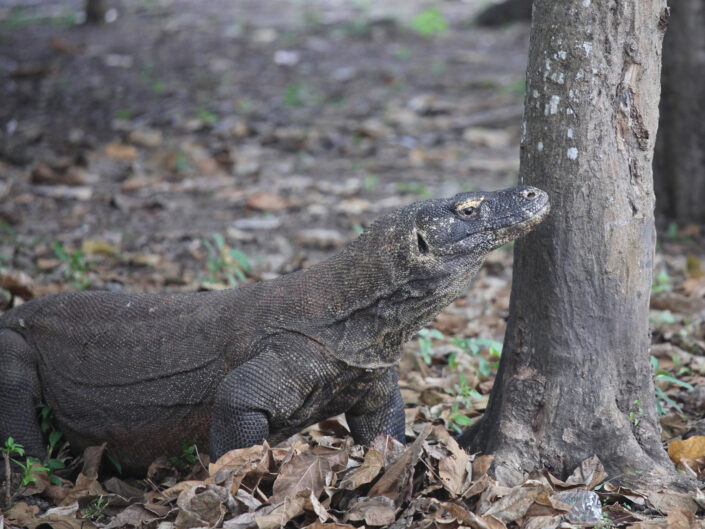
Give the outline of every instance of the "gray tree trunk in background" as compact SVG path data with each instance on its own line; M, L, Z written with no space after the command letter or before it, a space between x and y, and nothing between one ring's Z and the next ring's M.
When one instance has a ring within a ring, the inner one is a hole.
M520 170L524 182L548 191L552 206L550 217L533 233L517 243L509 321L499 370L485 416L461 436L461 443L473 452L495 453L494 474L505 481L517 473L544 467L563 479L585 459L597 454L612 479L638 485L688 483L677 474L661 444L649 355L648 312L655 238L652 157L657 128L661 54L666 0L573 0L569 1L535 0L530 45Z
M664 41L661 112L654 168L658 213L663 216L683 223L688 222L705 223L705 0L671 0L671 17L668 31Z
M86 22L91 23L102 23L104 20L106 9L103 0L85 0L85 6Z

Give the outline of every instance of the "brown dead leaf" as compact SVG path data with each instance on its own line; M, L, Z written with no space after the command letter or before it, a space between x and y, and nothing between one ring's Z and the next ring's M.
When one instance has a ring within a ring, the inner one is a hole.
M487 516L493 516L504 523L514 522L524 517L526 513L533 503L542 495L552 493L551 488L547 484L530 480L526 482L522 486L512 487L510 492L493 504L485 511L480 514Z
M115 516L103 529L111 529L128 526L138 527L143 527L147 524L159 519L161 518L143 507L145 506L138 504L131 504Z
M686 296L694 298L700 298L705 297L705 277L701 277L699 278L688 278L682 283L681 288Z
M194 527L216 527L221 524L227 511L225 504L228 500L228 491L223 487L211 484L207 485L199 485L183 491L176 500L179 510L175 523L175 529L186 529Z
M394 500L395 504L399 504L404 498L405 493L409 492L411 485L410 481L413 475L413 469L420 457L424 442L431 432L432 428L429 424L419 435L412 445L405 450L401 457L387 468L382 476L370 490L368 494L370 497L377 496L384 496Z
M473 480L476 480L487 473L494 459L494 454L489 454L476 457L472 462L472 468Z
M388 435L380 435L375 438L370 445L370 449L378 450L384 457L384 464L385 468L397 461L405 451L405 445L393 437Z
M33 299L35 292L35 287L33 279L29 275L22 271L16 270L10 270L4 269L0 271L0 288L7 290L14 296L18 296L26 300Z
M93 239L88 239L83 241L81 247L81 251L86 254L95 255L115 255L119 250L113 245L105 241Z
M444 487L451 495L456 495L461 494L466 487L465 486L470 477L468 469L471 469L469 458L467 454L458 444L443 426L433 426L432 436L445 447L449 455L439 460L438 469L439 476Z
M310 452L305 452L296 456L282 465L280 472L273 485L273 494L269 501L273 503L278 503L289 497L293 497L302 490L309 489L318 498L325 488L333 484L335 480L335 475L331 468L330 462L324 457L316 455Z
M366 525L375 526L385 526L394 522L396 518L396 508L393 500L387 497L381 496L371 496L360 499L350 507L347 516L348 521L364 521Z
M355 529L355 527L351 525L347 524L327 523L322 523L318 520L313 523L303 528L304 529Z
M21 501L5 512L5 516L10 526L15 526L24 527L28 529L35 529L40 526L44 528L57 529L94 529L97 527L89 520L76 518L75 513L78 508L77 502L70 506L50 509L42 515L37 517L39 510L37 506L29 506Z
M288 206L287 202L275 194L264 191L260 191L249 196L246 202L247 206L253 209L261 211L279 211L287 208Z
M695 527L695 516L693 512L686 510L681 510L680 509L669 512L666 519L667 523L667 529L689 529Z
M285 526L290 520L298 516L304 512L304 508L308 499L312 494L311 490L304 489L291 496L286 498L283 503L279 504L269 513L255 518L258 529L274 529Z
M193 480L185 480L177 483L173 486L163 491L162 491L161 495L165 498L171 499L176 497L186 490L190 489L197 486L204 486L208 484L203 481Z
M587 490L592 490L601 483L608 477L601 462L597 456L594 456L582 462L580 466L575 469L571 475L567 478L566 482L570 484L575 484L584 485Z
M705 436L694 436L682 441L674 441L669 444L668 449L669 456L673 462L677 464L684 458L695 459L705 456Z
M233 450L225 454L214 463L209 464L209 473L214 483L229 487L232 494L237 492L243 480L252 478L258 481L269 473L274 465L273 458L273 452L266 442L262 445L257 445L246 448Z
M698 505L694 500L692 494L681 493L668 490L663 490L659 491L650 491L646 493L647 505L665 515L675 510L688 511L694 513L698 511Z
M445 512L451 515L460 525L472 527L474 529L506 529L506 525L495 517L491 516L481 516L469 511L457 504L449 502L441 504L442 509L438 511L440 515ZM438 520L448 523L448 517L443 517Z
M104 149L107 156L120 161L132 161L136 159L138 155L138 151L136 147L132 145L115 142L110 142L105 145Z
M345 477L340 484L340 488L346 490L353 490L363 485L371 482L375 479L382 469L384 465L384 456L378 451L373 449L369 449L365 456L364 460L361 466L357 468L354 472Z

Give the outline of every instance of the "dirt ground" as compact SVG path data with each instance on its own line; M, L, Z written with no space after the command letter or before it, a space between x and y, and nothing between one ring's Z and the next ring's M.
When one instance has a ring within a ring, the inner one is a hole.
M497 189L517 183L519 166L518 146L529 30L524 23L488 30L472 26L472 19L487 1L347 0L206 1L162 0L108 1L110 23L94 26L81 23L81 1L0 0L0 284L5 308L30 297L79 288L125 291L166 291L210 289L278 276L327 258L380 214L418 199L447 196L470 188ZM507 315L511 275L511 251L502 250L492 255L469 294L437 318L435 332L409 344L401 365L402 389L411 422L410 438L427 439L426 425L435 420L454 432L483 411L492 381ZM698 427L705 401L701 374L705 372L705 289L701 261L704 257L701 227L670 225L661 236L652 302L656 369L664 412L664 443ZM331 514L328 519L308 503L295 517L276 519L300 527L311 523L314 510L321 526L334 521L379 526L390 507L405 528L436 512L436 525L486 527L520 526L535 513L473 521L448 503L460 493L431 479L406 491L395 491L394 504L366 506L360 518ZM104 525L135 502L120 503L128 490L101 481L103 489L78 488L76 461L63 475L65 493L53 492L56 503L78 500L81 511L57 513L64 521L79 518ZM157 467L149 482L153 496L141 498L138 524L170 523L190 509L174 502L185 487L158 495L184 478L204 480L204 474L171 464L172 475ZM640 495L601 490L603 503L613 505L602 527L617 526L690 511L681 504L669 511ZM403 468L419 465L442 475L440 456L427 447ZM321 442L321 433L308 433L318 446L342 450L360 466L363 456L341 440ZM490 511L508 491L476 488L487 497L464 508ZM279 469L309 451L290 447L291 452L261 452ZM430 438L457 459L448 436L435 428ZM7 524L39 524L30 511L23 519L6 513ZM705 460L690 455L689 471L700 474ZM101 497L111 497L113 511L94 511ZM95 454L84 462L96 473ZM338 497L325 505L344 510ZM541 516L566 514L555 507ZM332 436L340 435L340 427L330 426ZM268 497L271 483L259 491Z

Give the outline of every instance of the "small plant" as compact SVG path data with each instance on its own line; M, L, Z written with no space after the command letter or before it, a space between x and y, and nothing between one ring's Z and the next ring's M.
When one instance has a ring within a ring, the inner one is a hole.
M466 427L471 425L473 421L466 415L458 410L461 405L466 409L472 409L473 405L472 401L479 401L483 397L469 383L464 373L459 372L459 382L455 384L453 388L445 388L445 392L454 397L454 401L449 416L449 426L459 434Z
M105 510L109 504L109 500L101 495L94 499L84 508L80 512L82 517L89 519L93 521L99 521L105 514Z
M44 464L47 468L48 476L51 483L58 486L62 484L61 480L55 475L55 471L65 468L65 464L62 460L52 457L53 454L58 453L61 447L64 443L59 444L63 436L62 432L56 429L53 424L53 409L44 403L40 403L35 407L37 408L40 422L40 428L43 434L47 436L48 444L46 448L47 453L46 460Z
M693 392L694 388L691 384L680 380L664 370L659 370L659 360L652 355L650 359L654 375L654 385L657 409L659 416L666 415L665 407L669 407L675 409L679 414L683 414L683 410L678 404L665 394L665 392L655 382L662 381L674 384Z
M423 198L427 199L431 198L431 193L426 187L421 184L417 182L398 182L396 185L398 191L402 192L406 192L418 195Z
M366 191L375 191L379 184L379 176L372 173L366 172L364 178L364 187Z
M213 112L207 109L200 109L197 113L196 117L203 123L210 126L216 124L218 120L218 116Z
M654 279L652 286L652 294L657 294L661 292L668 291L672 291L671 278L666 269L662 268L659 272Z
M251 267L250 262L245 253L238 249L230 248L226 244L223 236L217 233L212 233L213 242L207 239L202 241L208 253L207 262L208 274L206 281L211 283L222 284L227 282L229 286L234 287L240 282L246 281L246 274L251 273Z
M13 458L12 461L18 465L22 470L23 473L21 482L22 486L26 486L37 481L36 473L44 471L49 471L48 467L42 465L40 461L36 458L31 457L27 457L24 463Z
M52 244L52 248L57 258L65 264L66 268L64 272L64 276L69 279L72 285L77 289L82 290L90 286L89 270L91 263L87 260L83 251L78 249L69 254L61 242L55 241Z
M636 408L630 412L629 417L630 421L635 427L639 425L639 420L638 415L641 415L643 413L643 409L640 405L640 400L636 399L633 404Z
M24 456L25 452L23 445L16 443L12 437L8 437L4 445L1 450L3 455L4 461L6 485L5 484L6 499L6 505L8 508L12 500L11 487L11 468L10 463L12 454L16 454L21 457Z
M182 444L182 451L180 455L171 456L168 460L170 464L180 471L196 463L197 459L196 458L197 453L195 444L190 444L184 441Z
M448 23L444 17L437 8L430 8L423 11L414 17L411 22L412 28L424 37L432 37L446 32L448 28Z
M427 366L431 364L433 352L431 339L444 340L445 336L441 332L436 329L424 329L426 328L420 330L418 334L419 338L420 354Z
M282 99L283 105L289 107L302 107L306 105L311 98L310 90L304 85L300 83L290 83L285 87Z

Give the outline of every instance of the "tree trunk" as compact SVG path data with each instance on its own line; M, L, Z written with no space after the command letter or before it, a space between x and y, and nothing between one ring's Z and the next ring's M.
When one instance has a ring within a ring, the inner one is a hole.
M573 1L535 0L530 44L520 169L524 182L548 191L552 206L550 217L533 233L516 244L514 278L502 361L484 418L461 436L461 443L472 451L496 454L493 470L499 479L543 467L563 479L584 460L596 454L613 480L640 485L679 481L674 468L662 447L649 358L648 311L655 237L653 186L651 164L658 119L660 64L666 0Z
M671 0L672 14L667 35L664 42L664 59L663 63L661 113L654 165L657 203L657 210L661 216L683 222L705 223L705 31L705 0Z
M86 22L91 23L103 23L106 11L104 3L104 0L85 0L85 6Z

